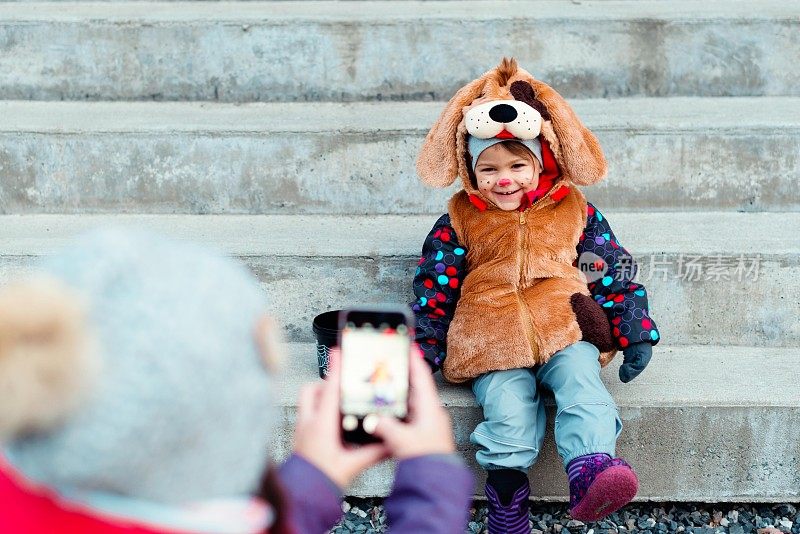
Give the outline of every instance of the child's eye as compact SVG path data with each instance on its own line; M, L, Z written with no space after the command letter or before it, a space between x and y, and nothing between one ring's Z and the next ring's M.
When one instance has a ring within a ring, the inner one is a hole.
M526 167L527 165L523 163L518 163L513 165L512 164L512 169L521 169Z

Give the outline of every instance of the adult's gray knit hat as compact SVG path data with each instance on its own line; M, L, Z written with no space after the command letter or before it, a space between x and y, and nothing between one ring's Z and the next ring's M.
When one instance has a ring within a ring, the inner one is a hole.
M256 489L267 460L273 418L272 381L262 359L253 333L258 321L265 313L266 299L252 273L234 260L201 247L137 231L113 229L90 233L45 261L38 270L63 283L86 303L89 330L96 343L99 373L84 403L58 427L12 439L6 450L10 463L33 480L53 488L107 492L170 505L244 495Z

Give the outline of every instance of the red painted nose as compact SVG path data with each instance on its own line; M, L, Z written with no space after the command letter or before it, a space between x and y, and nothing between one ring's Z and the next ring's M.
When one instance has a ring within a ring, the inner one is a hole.
M509 179L500 179L497 185L501 187L505 187L511 185L512 181Z

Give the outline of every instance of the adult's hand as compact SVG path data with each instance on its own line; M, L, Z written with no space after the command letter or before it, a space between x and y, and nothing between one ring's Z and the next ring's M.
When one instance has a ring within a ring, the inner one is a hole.
M445 409L441 406L437 390L428 365L424 362L421 352L415 347L410 358L410 375L409 412L406 423L389 416L381 417L374 434L382 439L392 456L398 459L402 459L432 454L445 454L455 452L455 447L450 418Z
M389 453L385 444L373 444L357 447L346 446L342 441L339 406L341 367L338 352L331 351L327 381L305 385L300 394L294 440L294 452L315 466L343 490L358 474L387 457Z

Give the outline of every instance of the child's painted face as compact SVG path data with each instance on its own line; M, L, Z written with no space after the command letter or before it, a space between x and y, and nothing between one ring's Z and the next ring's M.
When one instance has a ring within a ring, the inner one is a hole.
M538 185L538 179L542 169L535 157L526 158L515 154L500 143L487 148L480 154L475 169L475 173L478 189L499 208L506 211L515 210L519 208L524 194L535 189Z

